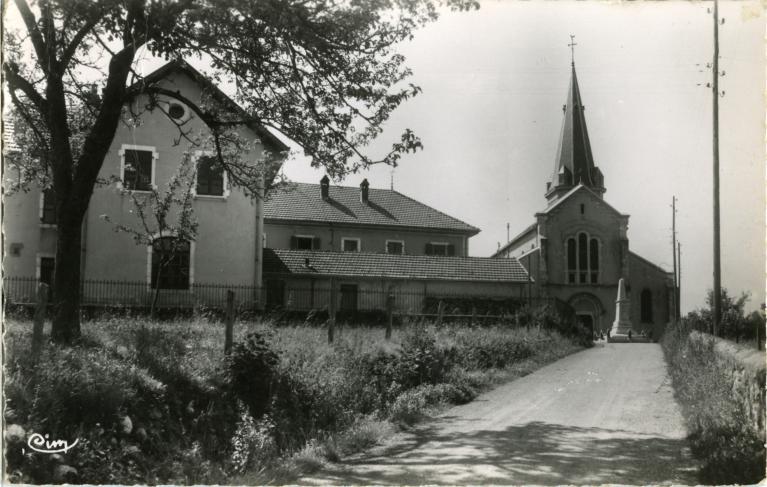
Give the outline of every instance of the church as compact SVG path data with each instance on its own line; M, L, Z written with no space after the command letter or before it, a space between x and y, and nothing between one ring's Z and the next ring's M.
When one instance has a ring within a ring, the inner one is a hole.
M594 162L575 67L573 62L566 103L563 107L564 117L553 173L545 188L546 207L534 215L534 222L495 253L494 258L517 258L528 271L534 281L533 293L541 297L555 298L568 304L581 324L595 332L608 332L616 321L616 304L621 278L625 289L625 299L621 299L621 307L627 307L617 321L629 321L632 333L660 336L666 324L673 319L674 299L672 274L630 250L628 234L629 215L620 212L603 199L606 189L603 174Z

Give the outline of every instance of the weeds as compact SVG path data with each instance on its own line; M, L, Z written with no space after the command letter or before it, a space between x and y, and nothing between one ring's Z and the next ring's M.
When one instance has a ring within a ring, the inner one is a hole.
M79 345L67 348L47 347L36 366L28 358L29 325L8 321L6 340L6 423L33 432L79 440L78 447L66 456L68 480L87 483L172 483L176 484L281 482L341 457L378 444L395 430L394 424L409 425L444 405L467 403L491 385L533 369L579 348L573 341L554 332L488 327L410 325L386 342L380 328L352 327L339 328L336 343L328 346L324 329L310 326L274 327L265 323L236 326L236 345L227 359L223 353L223 326L200 315L188 321L153 323L126 316L84 323L84 338ZM8 473L17 482L54 483L60 463L21 449L22 444L9 446Z
M764 476L765 455L764 442L764 406L765 369L749 371L733 357L726 356L716 350L715 339L707 335L674 328L666 331L662 343L669 365L675 391L681 404L687 425L693 454L702 461L700 476L701 482L715 484L749 484L759 482Z

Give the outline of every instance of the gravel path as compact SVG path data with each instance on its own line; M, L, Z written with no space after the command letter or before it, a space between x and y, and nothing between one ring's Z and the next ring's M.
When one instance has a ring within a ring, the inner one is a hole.
M456 407L406 433L397 436L387 445L332 465L297 483L313 485L342 484L366 485L377 484L413 485L434 484L592 484L614 483L639 485L654 484L696 484L696 466L685 440L686 434L678 406L674 399L661 348L654 343L612 344L600 343L595 347L564 358L529 375L488 392L469 404Z

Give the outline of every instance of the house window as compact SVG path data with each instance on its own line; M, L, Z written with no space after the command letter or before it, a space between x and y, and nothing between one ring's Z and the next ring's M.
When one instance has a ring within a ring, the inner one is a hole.
M652 292L648 289L643 289L640 295L640 319L642 323L652 323L653 321L652 296Z
M427 244L426 243L425 253L426 255L443 256L455 256L455 245L442 242L432 242Z
M163 237L155 240L152 246L151 263L151 287L155 289L188 289L190 284L190 245L188 241L172 237Z
M398 240L386 240L386 253L390 254L394 254L403 255L404 253L404 241Z
M310 236L304 235L295 235L291 236L290 247L293 250L320 250L320 241L319 237Z
M341 284L340 287L340 310L345 311L357 311L357 306L358 286L355 284Z
M586 284L588 283L595 284L599 283L600 261L599 241L595 238L590 238L586 233L582 232L575 237L571 237L566 240L566 279L569 284Z
M40 219L41 223L52 225L56 224L55 205L55 194L51 188L43 190L41 197Z
M122 169L121 173L122 187L129 190L145 191L149 191L153 188L154 180L154 166L157 156L152 147L134 146L123 146L120 152L122 157Z
M224 169L213 156L204 155L199 157L197 161L196 188L196 195L213 196L226 196L225 192L226 180Z
M168 115L175 120L179 120L185 117L186 112L185 108L179 103L170 103L168 110Z
M342 238L342 250L345 252L360 252L361 246L360 239L356 238Z

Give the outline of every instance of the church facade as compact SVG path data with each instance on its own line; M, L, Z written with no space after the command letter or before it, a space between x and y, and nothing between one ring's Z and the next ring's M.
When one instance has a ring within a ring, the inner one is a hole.
M554 171L546 187L547 207L535 214L535 221L495 253L494 258L517 258L534 279L534 293L566 302L574 311L580 323L596 332L611 330L615 317L615 306L620 278L624 280L632 331L637 334L644 332L658 338L667 323L673 319L673 275L630 250L628 234L629 215L621 213L604 200L605 187L603 175L594 162L575 68L573 64Z

